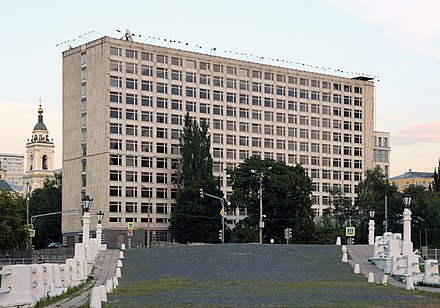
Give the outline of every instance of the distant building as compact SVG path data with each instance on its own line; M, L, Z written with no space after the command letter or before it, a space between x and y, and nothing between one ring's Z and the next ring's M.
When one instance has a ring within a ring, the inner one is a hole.
M20 154L14 154L0 153L0 170L3 170L3 176L2 180L4 180L12 185L19 186L23 186L24 164L24 155Z
M386 178L390 177L389 176L390 170L390 154L391 150L390 143L390 133L386 132L374 131L374 156L375 166L381 168Z
M407 188L411 185L418 186L422 186L428 189L431 184L431 187L434 179L434 174L431 172L420 172L412 171L410 168L409 171L394 177L388 179L390 183L397 186L399 191L403 191L406 187Z
M24 182L25 184L24 191L30 192L38 188L42 188L44 183L48 179L54 179L54 143L49 137L49 133L46 126L43 121L43 110L40 104L38 111L38 121L33 130L31 139L27 141L26 148L27 169L25 173Z

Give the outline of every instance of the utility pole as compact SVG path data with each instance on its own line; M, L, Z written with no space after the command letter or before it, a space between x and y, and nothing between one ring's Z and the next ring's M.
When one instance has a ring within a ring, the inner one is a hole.
M207 193L203 191L203 188L200 188L199 191L201 199L202 197L203 199L205 195L212 198L219 200L221 202L222 208L220 212L222 225L222 237L221 235L222 244L224 244L225 234L225 208L224 203L225 199L221 197L215 196ZM228 203L229 205L229 202Z
M259 243L262 244L263 232L264 227L263 214L263 180L265 173L266 173L272 169L272 167L268 167L268 169L264 172L259 173L253 169L252 168L251 172L259 177Z

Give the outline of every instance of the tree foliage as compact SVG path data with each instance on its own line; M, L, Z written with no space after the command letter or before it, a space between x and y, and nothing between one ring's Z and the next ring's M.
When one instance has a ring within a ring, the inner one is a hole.
M43 188L36 189L33 191L29 202L30 216L58 212L62 211L62 179L61 175L56 175L55 179L49 180L45 182ZM44 248L51 242L62 242L61 223L61 214L57 214L55 215L37 217L34 222L35 236L32 240L33 248L40 249Z
M27 244L29 233L25 222L24 215L26 208L25 203L25 199L17 193L2 190L0 193L0 250L14 249L25 248Z
M436 168L438 169L434 168L433 190L438 193L440 193L440 159L439 161L439 166Z
M358 243L366 243L368 240L368 221L370 220L369 213L370 210L375 210L375 215L374 220L376 221L375 228L375 234L383 234L384 230L384 225L376 222L385 222L385 201L386 199L387 209L388 232L401 233L402 231L402 227L401 220L403 211L402 194L398 192L398 188L388 182L385 176L379 167L377 167L366 171L364 180L358 184L358 198L355 203L358 208L360 217L357 222L358 226L358 233L357 235Z
M219 197L223 197L219 184L213 175L212 168L212 158L210 154L210 140L206 123L202 122L200 126L187 114L185 118L185 123L180 141L182 158L181 169L181 173L179 178L180 194L177 198L177 202L170 218L170 230L173 237L176 241L181 243L194 242L200 242L219 243L219 231L221 228L221 215L220 217L221 204L219 200L208 198L200 198L199 189L202 188L205 192Z
M263 160L254 156L246 160L233 170L227 170L232 181L234 193L231 198L232 206L247 210L247 216L233 231L240 242L250 241L255 242L259 237L259 217L260 213L259 196L260 178L257 174L263 174L263 210L265 226L263 233L263 242L269 242L270 238L280 243L284 241L284 229L288 227L292 229L294 243L308 243L312 241L314 227L310 196L312 191L311 180L300 165L289 166L282 162L276 162L272 160ZM251 170L257 171L255 175Z

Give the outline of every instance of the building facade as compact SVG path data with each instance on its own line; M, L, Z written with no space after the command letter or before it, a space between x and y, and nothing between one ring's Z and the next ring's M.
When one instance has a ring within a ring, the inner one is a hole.
M391 150L390 139L390 133L386 132L374 131L374 154L375 166L380 168L384 174L387 179L390 175L390 154Z
M23 187L24 165L24 155L20 154L14 154L0 153L0 169L4 172L3 176L4 176L3 180L17 187Z
M318 216L330 205L329 189L339 189L353 200L356 196L355 189L366 169L374 167L374 84L371 79L362 77L348 78L303 71L111 38L105 37L63 52L63 211L80 208L82 196L88 195L94 199L92 213L102 210L106 214L103 223L109 247L126 242L128 222L134 222L134 242L145 243L145 230L149 227L153 236L160 240L168 238L168 221L178 189L175 184L180 157L179 142L184 116L188 112L195 120L208 122L215 175L219 177L226 197L232 195L232 187L225 170L236 166L246 158L254 155L291 164L302 164L313 181L313 209ZM81 214L63 213L62 231L66 237L72 236L81 229ZM231 210L226 214L231 225L245 216L246 212Z
M27 165L24 180L24 192L29 193L35 189L43 187L45 181L54 178L54 145L53 140L49 138L49 133L47 128L43 121L43 110L40 104L38 111L38 121L33 130L31 139L28 139L26 145L26 155Z
M425 188L425 189L429 189L432 185L434 181L434 174L431 172L425 172L413 171L410 169L403 174L399 175L389 178L390 183L397 186L398 191L402 192L411 185L416 186L421 186Z

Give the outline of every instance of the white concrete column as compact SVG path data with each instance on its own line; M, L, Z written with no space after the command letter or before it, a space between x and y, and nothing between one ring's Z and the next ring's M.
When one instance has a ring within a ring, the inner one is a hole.
M83 217L83 240L84 245L88 245L89 243L90 222L90 213L88 212L84 212Z
M412 254L413 252L413 245L411 241L411 216L412 214L409 208L405 208L403 214L403 244L402 255L406 256Z
M101 246L102 232L102 224L98 223L97 226L96 235L97 243L97 247L98 251L101 250Z
M375 237L375 223L373 219L369 220L369 245L374 245Z

